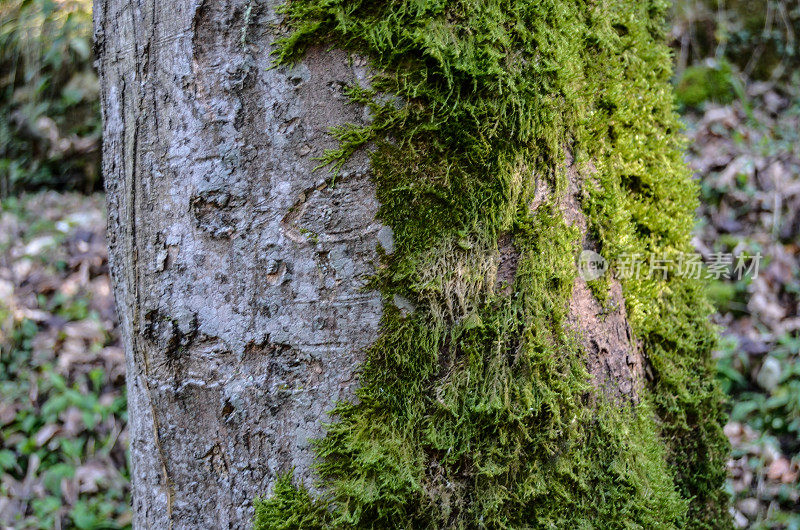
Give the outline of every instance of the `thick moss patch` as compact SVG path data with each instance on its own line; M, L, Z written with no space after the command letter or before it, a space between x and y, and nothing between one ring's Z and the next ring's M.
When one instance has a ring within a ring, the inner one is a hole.
M680 278L622 281L630 321L652 366L653 377L636 406L609 403L590 385L580 345L565 322L576 269L579 235L564 222L555 202L564 189L566 148L573 150L589 177L582 196L593 234L608 259L632 252L645 256L688 251L696 190L682 159L669 84L670 56L661 42L663 2L400 0L382 3L352 0L293 0L284 8L295 31L281 43L278 61L285 64L300 58L308 45L324 42L367 56L378 73L369 87L351 87L352 101L369 107L373 118L369 125L343 127L334 132L342 144L323 161L335 165L369 142L382 221L395 231L395 252L385 256L372 284L386 296L381 335L367 353L356 402L338 404L326 436L317 442L322 498L314 498L288 476L281 479L270 497L256 502L256 528L371 527L419 528L714 527L727 525L726 499L721 489L727 447L720 428L719 395L711 380L710 353L714 336L707 319L710 309L697 282ZM510 293L496 281L498 241L511 241L519 255ZM534 210L530 208L537 178L548 180L556 193ZM397 299L408 300L416 309L396 308Z

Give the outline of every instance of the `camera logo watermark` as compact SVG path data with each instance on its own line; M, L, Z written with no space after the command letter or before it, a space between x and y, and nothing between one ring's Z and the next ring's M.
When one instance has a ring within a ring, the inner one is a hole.
M598 253L590 250L582 250L578 260L578 268L579 276L586 281L598 280L612 267L615 272L615 276L620 279L666 279L671 276L698 279L702 278L715 280L726 279L741 280L745 278L757 279L762 256L760 252L752 255L741 253L737 255L730 253L711 253L705 261L699 253L682 253L672 256L663 256L622 253L611 263Z

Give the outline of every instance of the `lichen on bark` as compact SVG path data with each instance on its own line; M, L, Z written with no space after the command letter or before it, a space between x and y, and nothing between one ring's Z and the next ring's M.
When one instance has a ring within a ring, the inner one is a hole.
M584 178L579 198L594 244L611 260L625 253L658 256L689 252L696 188L683 160L669 79L671 60L662 40L664 1L401 0L382 2L343 0L290 0L284 13L293 31L279 44L277 62L290 65L312 44L327 43L367 57L376 73L369 86L351 86L350 100L371 110L370 123L334 129L341 147L327 153L322 163L334 165L369 145L381 221L393 230L394 242L370 284L384 295L385 306L379 339L368 349L355 401L337 404L326 436L317 441L320 497L309 495L304 486L282 476L271 495L256 502L256 528L371 527L427 528L726 527L727 499L722 489L727 446L721 431L720 395L713 382L710 355L715 333L708 323L709 308L699 281L678 277L619 280L633 332L653 375L632 400L617 399L598 390L587 371L584 346L568 322L569 303L577 274L575 261L584 235L566 221L558 204L568 189L567 159L573 157ZM500 258L511 244L514 270L497 281ZM603 303L608 282L591 286ZM543 198L535 195L541 181L553 191Z

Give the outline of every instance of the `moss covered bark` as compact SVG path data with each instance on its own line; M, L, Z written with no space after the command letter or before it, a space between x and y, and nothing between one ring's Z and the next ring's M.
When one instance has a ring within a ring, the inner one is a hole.
M369 144L382 221L395 231L395 252L385 256L372 284L386 299L380 339L367 352L356 402L337 404L327 435L317 442L321 497L315 498L289 476L281 477L272 495L256 502L256 528L377 527L422 528L727 527L727 500L721 488L727 447L721 428L720 395L713 382L710 355L715 337L701 283L685 278L620 279L631 324L654 375L634 404L615 403L594 389L585 366L585 352L566 321L581 236L563 220L557 201L566 188L566 157L570 151L588 176L581 192L591 237L611 261L624 253L662 256L688 252L697 190L683 159L669 80L671 60L662 38L663 1L400 0L381 2L350 0L292 0L284 9L294 31L280 43L278 62L286 65L301 57L307 45L325 43L368 57L377 73L370 86L352 86L351 99L371 109L371 123L334 130L342 145L322 162L335 165ZM511 288L498 287L495 266L499 240L511 240L520 257ZM531 209L537 179L547 179L555 192ZM606 286L598 282L592 288L602 300Z

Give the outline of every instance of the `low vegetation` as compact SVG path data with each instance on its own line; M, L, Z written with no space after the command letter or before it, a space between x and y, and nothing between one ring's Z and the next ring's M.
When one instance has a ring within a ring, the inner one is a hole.
M50 192L3 201L0 216L0 393L3 397L0 409L0 526L22 529L79 528L125 528L130 522L126 450L127 444L124 381L124 355L118 344L115 313L107 275L102 198Z

